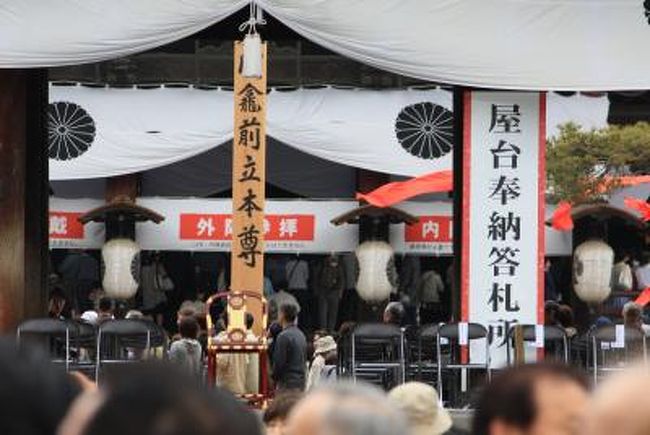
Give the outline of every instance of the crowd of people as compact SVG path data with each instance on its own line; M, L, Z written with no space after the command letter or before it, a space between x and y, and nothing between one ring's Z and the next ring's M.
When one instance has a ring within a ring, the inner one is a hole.
M131 365L111 375L99 387L79 373L67 373L34 351L16 348L9 340L0 341L0 406L0 432L4 435L97 435L118 433L122 435L259 435L425 435L470 433L478 435L539 434L638 435L649 433L650 418L647 412L650 374L646 366L632 367L611 376L593 390L584 374L569 366L546 363L526 365L504 369L476 395L471 424L467 428L442 406L435 388L424 383L410 382L398 386L387 392L363 383L331 382L316 386L307 392L288 386L277 393L262 412L253 411L224 389L214 386L209 387L170 364L149 362Z

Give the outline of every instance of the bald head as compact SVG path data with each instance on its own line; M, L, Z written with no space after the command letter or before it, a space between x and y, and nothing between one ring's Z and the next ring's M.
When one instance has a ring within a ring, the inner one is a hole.
M650 373L647 367L637 367L621 373L614 375L599 386L590 405L588 418L590 435L604 435L608 434L627 435L644 435L650 433L650 395Z
M378 435L409 434L403 414L391 404L385 395L379 390L362 384L338 384L319 389L310 394L294 408L289 420L287 434L292 435Z

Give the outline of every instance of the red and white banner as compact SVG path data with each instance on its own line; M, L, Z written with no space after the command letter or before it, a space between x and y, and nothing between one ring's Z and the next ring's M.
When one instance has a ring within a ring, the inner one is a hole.
M231 233L230 204L229 199L189 199L143 198L138 201L163 214L166 218L162 224L138 225L137 240L144 250L205 250L228 251ZM334 217L357 206L356 201L349 200L329 201L291 201L269 200L270 208L264 222L267 249L271 252L351 252L357 247L357 225L334 226L328 223ZM452 204L448 202L403 202L398 207L420 218L415 225L390 225L390 240L395 252L403 254L449 256L453 254ZM99 200L50 198L50 248L55 249L73 248L84 249L100 249L104 242L104 224L92 223L82 226L77 220L78 216L104 203ZM572 251L571 232L560 232L546 226L546 254L550 256L569 256ZM552 207L548 207L546 219L552 215Z
M475 322L488 326L492 337L491 350L492 364L496 367L505 364L507 331L513 323L532 324L543 324L545 232L544 184L545 138L545 95L540 93L468 91L464 97L463 197L462 272L462 320L468 322ZM470 359L482 362L485 358L485 343L474 343L470 347Z
M50 198L49 221L49 244L51 249L100 249L104 241L104 225L99 223L90 223L84 226L77 219L88 211L105 204L99 200L86 199L78 200L69 200L57 198Z
M136 232L137 241L144 250L152 250L229 251L232 233L231 201L227 199L188 199L140 198L137 203L165 215L165 221L158 225L151 223L138 224ZM352 251L356 248L358 239L358 226L350 225L336 227L330 223L331 219L355 207L356 201L298 201L267 200L266 205L266 214L264 219L265 247L266 252L339 252Z
M453 245L452 204L448 202L401 202L397 207L419 218L418 222L412 225L401 224L397 225L391 225L390 233L391 237L391 244L397 253L401 253L421 255L450 256L453 252Z

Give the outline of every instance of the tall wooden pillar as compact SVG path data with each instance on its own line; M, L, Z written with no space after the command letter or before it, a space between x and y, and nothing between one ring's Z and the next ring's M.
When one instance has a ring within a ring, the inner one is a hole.
M46 283L48 269L48 166L45 119L47 103L47 74L45 70L0 70L0 332L10 332L22 319L45 315Z

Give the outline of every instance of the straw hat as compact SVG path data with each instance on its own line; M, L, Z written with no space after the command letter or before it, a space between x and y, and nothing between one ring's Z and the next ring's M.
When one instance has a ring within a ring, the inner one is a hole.
M440 406L438 393L433 387L419 382L409 382L396 387L389 392L389 398L394 401L405 414L413 435L435 435L442 434L452 427L452 420L448 412Z
M332 336L324 336L315 341L314 346L314 355L320 355L324 354L328 352L337 350L337 345L335 341Z

